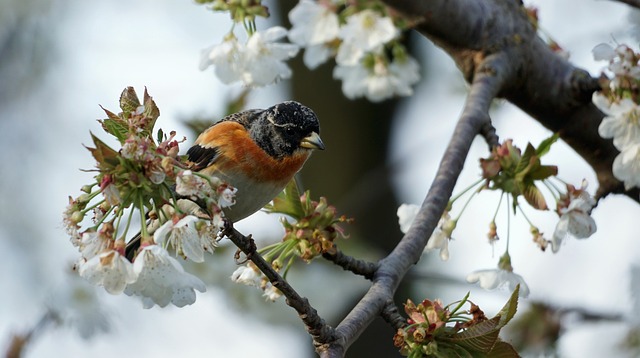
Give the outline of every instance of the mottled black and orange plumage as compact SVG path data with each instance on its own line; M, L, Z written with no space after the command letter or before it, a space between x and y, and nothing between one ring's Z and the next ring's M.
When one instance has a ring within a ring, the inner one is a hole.
M293 177L302 167L314 149L324 149L324 145L319 135L320 130L317 117L313 111L297 102L287 101L263 110L254 109L232 114L217 122L201 133L187 153L191 169L212 176L216 176L237 189L235 205L223 209L226 217L235 223L259 210L279 194ZM127 244L126 257L132 261L140 245L140 236L138 235Z
M244 218L259 210L281 192L286 185L301 168L309 157L313 149L324 149L324 145L319 136L319 123L315 114L311 109L293 101L287 101L263 110L249 110L230 115L208 128L197 138L193 147L188 150L187 154L194 170L219 178L238 189L235 205L225 209L225 216L234 222Z

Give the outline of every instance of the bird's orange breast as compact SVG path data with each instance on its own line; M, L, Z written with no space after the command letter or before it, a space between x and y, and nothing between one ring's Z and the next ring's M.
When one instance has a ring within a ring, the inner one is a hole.
M199 146L216 148L218 153L214 165L216 170L227 173L235 171L242 171L247 177L259 182L266 181L282 183L286 184L301 168L310 155L311 150L299 150L290 156L278 159L271 156L263 150L250 138L248 133L242 125L236 122L229 121L219 123L213 126L199 137L196 142Z

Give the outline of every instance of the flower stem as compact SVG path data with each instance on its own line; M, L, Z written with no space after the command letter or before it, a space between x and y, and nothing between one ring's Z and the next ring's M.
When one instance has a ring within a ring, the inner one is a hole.
M473 183L467 187L461 192L452 197L449 201L449 206L450 206L458 199L467 192L479 184L484 180L484 178L480 178L480 179Z

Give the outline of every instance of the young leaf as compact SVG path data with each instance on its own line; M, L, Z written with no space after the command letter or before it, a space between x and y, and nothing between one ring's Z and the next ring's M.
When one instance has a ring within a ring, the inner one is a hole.
M298 220L302 218L306 215L302 206L299 192L295 178L288 183L283 192L278 195L273 201L273 204L270 204L264 207L268 212L286 214Z
M92 133L91 132L91 136L95 146L95 148L85 147L90 151L97 162L98 166L101 171L106 171L112 169L119 164L118 153L103 142Z
M514 172L517 177L523 178L528 172L533 163L532 161L535 157L535 149L529 142L526 148L519 161Z
M131 112L134 112L141 105L138 98L134 88L130 86L125 88L122 93L120 99L120 108L122 109L124 118L128 118Z
M107 119L100 121L104 129L107 133L111 134L117 138L122 145L129 136L129 129L127 125L122 120L118 118L118 120L114 119Z
M548 177L557 175L558 171L558 170L557 166L551 165L541 165L531 172L529 178L533 180L543 180L548 178Z
M518 284L515 289L512 293L509 300L507 302L499 312L496 316L500 318L499 329L505 326L514 316L517 310L518 300L519 295L520 285Z
M112 112L108 110L101 106L99 107L105 112L109 119L120 120L122 120L119 116Z
M521 191L527 202L533 207L538 210L548 210L548 205L547 207L546 201L540 190L532 183L528 184L523 184Z
M520 356L511 344L500 340L498 340L492 350L485 356L488 358L519 358Z
M158 144L164 141L164 133L162 129L160 127L157 132L157 142Z
M160 115L159 109L155 103L152 98L148 93L146 87L145 88L143 102L145 107L143 115L150 119L147 125L147 130L151 133L157 119Z
M551 146L557 141L559 137L559 133L554 133L551 137L544 139L538 146L536 150L536 154L540 157L541 157L550 151Z
M498 339L500 317L494 317L494 318L477 323L463 331L446 338L441 339L458 344L467 349L479 352L483 352L487 353L491 351Z

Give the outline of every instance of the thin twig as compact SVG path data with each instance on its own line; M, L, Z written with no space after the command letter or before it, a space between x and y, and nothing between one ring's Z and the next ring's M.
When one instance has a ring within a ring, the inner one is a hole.
M324 253L322 257L343 268L344 270L353 272L354 274L364 276L366 279L371 280L378 267L379 266L375 263L362 260L346 255L340 250L336 250L336 253Z
M324 320L319 316L317 312L310 304L307 298L301 296L272 267L256 250L256 246L251 238L242 234L234 228L231 222L225 221L225 225L223 230L223 234L232 241L261 272L268 278L272 285L282 292L286 298L286 302L290 307L294 308L305 325L307 330L312 337L316 347L320 347L336 340L337 338L334 328L326 324Z

